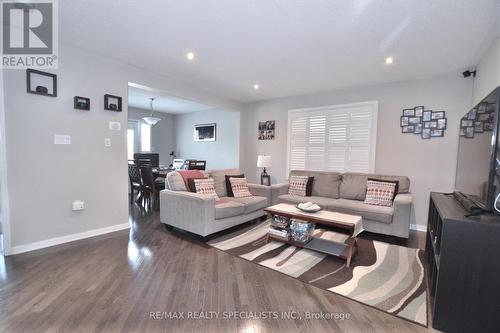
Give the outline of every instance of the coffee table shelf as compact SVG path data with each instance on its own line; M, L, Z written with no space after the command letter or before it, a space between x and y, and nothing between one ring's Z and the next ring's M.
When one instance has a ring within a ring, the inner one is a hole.
M304 243L296 242L291 239L287 240L270 234L267 235L267 242L273 240L292 245L297 247L311 250L330 255L346 260L346 266L349 267L352 259L358 249L356 235L363 230L361 225L362 219L358 216L328 212L319 216L315 213L305 213L300 211L292 205L286 204L280 204L264 209L267 213L273 216L278 216L305 221L309 223L336 227L348 230L352 236L343 243L313 236L308 242ZM278 229L288 229L278 227Z

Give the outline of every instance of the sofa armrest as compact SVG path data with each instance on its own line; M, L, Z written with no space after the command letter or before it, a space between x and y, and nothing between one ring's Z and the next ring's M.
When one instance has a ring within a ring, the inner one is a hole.
M248 186L249 190L252 195L257 196L266 197L269 201L271 198L271 190L270 186L268 186L257 184L250 184L249 182Z
M160 222L204 236L208 235L208 225L215 220L215 197L184 191L161 190L160 195Z
M410 193L405 193L403 194L397 194L394 200L393 205L394 210L393 223L393 231L396 236L405 238L409 238L409 233L411 217L412 201L412 197Z
M281 195L287 194L289 190L289 183L279 183L281 184L276 184L271 186L271 204L274 205L278 203L278 197Z

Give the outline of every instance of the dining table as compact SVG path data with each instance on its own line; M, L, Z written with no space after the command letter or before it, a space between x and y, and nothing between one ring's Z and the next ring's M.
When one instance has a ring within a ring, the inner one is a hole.
M153 174L155 178L166 178L167 174L175 170L174 168L162 167L153 167L152 170Z

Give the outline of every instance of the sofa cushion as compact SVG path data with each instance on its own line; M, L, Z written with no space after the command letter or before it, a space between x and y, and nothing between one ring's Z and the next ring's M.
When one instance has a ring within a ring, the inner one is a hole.
M366 204L362 201L345 199L336 199L332 204L328 206L328 210L349 214L362 216L363 219L366 219L384 223L391 223L393 217L394 211L393 207L375 206Z
M219 197L227 197L227 192L225 180L225 175L240 174L242 173L237 169L221 169L219 170L212 170L208 171L209 177L213 178L214 180L214 187L216 192Z
M188 191L185 184L183 177L176 171L175 171L168 173L166 177L166 184L168 185L168 189L174 191Z
M288 194L284 194L279 196L278 197L278 202L281 203L289 203L295 205L299 203L306 202L312 202L318 204L321 208L326 209L336 201L336 199L329 198L316 196L305 197L301 197Z
M242 204L234 201L227 200L227 198L224 198L215 205L215 220L220 219L232 217L244 214L245 208L246 207Z
M250 213L267 207L268 205L268 199L265 197L255 196L251 196L253 197L245 197L241 198L229 197L224 199L226 200L236 202L240 204L244 205L244 214Z
M312 196L325 197L331 198L335 199L339 197L339 187L342 176L342 173L332 172L309 171L301 170L290 170L290 176L305 176L314 177L313 185L312 190Z
M402 176L393 176L372 174L354 173L346 173L342 175L342 179L340 185L340 198L364 201L366 196L368 178L373 178L381 180L390 181L398 181L399 185L398 193L408 193L410 186L410 181L408 177Z

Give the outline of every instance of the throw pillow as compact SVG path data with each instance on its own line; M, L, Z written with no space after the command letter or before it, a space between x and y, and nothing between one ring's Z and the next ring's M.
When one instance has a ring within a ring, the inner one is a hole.
M218 196L215 191L214 184L214 180L210 178L206 179L194 179L195 186L196 190L196 193L205 195L209 195L214 197L216 201L220 200Z
M234 195L235 198L251 197L252 195L249 190L248 185L246 178L235 178L231 177L229 178L231 185L232 191Z
M366 197L364 203L369 205L384 206L391 207L392 206L396 191L396 184L393 182L381 181L367 180L367 190Z
M188 190L191 192L196 193L196 189L195 182L196 179L209 179L206 177L202 177L198 178L188 178Z
M395 190L393 200L399 192L399 181L386 180L373 178L368 178L368 180L370 180L380 182L394 183L396 186L395 185Z
M314 181L314 177L302 176L291 176L290 178L289 185L290 183L289 189L289 193L290 195L301 196L311 196L313 183Z
M244 174L239 174L241 175L225 175L225 179L227 194L228 197L234 197L234 196L231 185L230 180L230 178L245 178Z

